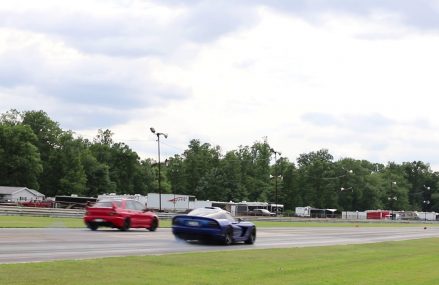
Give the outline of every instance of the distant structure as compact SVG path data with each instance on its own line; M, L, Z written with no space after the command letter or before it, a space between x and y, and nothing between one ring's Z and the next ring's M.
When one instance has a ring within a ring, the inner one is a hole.
M45 199L45 195L35 190L24 187L1 186L0 187L0 202L5 203L15 203L19 202L38 201L42 201Z

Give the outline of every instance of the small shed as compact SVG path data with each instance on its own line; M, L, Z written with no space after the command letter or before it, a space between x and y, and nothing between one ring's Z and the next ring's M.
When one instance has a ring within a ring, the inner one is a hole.
M45 199L45 195L35 190L24 187L1 186L0 187L0 202L14 202L37 201L41 201Z

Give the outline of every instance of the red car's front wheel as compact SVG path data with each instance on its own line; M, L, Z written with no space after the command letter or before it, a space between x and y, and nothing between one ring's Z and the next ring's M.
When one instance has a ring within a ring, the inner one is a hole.
M124 231L128 231L130 228L131 227L131 223L129 219L125 219L123 223L122 227L119 228L119 230Z
M146 229L148 229L150 231L155 231L158 227L158 221L155 217L152 222L150 227Z

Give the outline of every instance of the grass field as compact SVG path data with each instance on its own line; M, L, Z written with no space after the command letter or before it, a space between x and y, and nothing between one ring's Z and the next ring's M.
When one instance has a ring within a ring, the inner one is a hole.
M261 250L238 250L232 251L154 256L114 258L101 259L0 265L0 284L39 284L46 285L61 284L65 285L74 284L86 285L90 284L179 284L262 284L298 284L333 285L354 284L359 285L380 284L435 285L439 284L439 239L429 239L359 245Z
M85 227L85 226L81 218L60 218L42 217L20 216L0 216L0 228L40 228L57 227L80 228ZM354 227L358 226L365 227L402 227L419 226L419 223L380 222L360 223L336 222L283 222L261 221L256 221L255 223L257 227ZM170 227L171 224L170 220L160 220L160 227ZM439 226L437 223L429 223L428 226Z
M417 284L439 285L439 238L360 245L262 250L243 250L202 253L192 253L157 256L111 258L88 260L65 261L0 265L0 284L79 284L83 285L92 284L223 284L231 283L248 284L332 284L336 285L345 284ZM0 216L0 227L85 227L81 218L57 218L14 216ZM324 226L340 227L373 226L419 226L419 224L385 223L342 223L294 222L277 222L257 221L257 227L298 227L309 226L313 227ZM162 220L161 227L170 227L170 220Z

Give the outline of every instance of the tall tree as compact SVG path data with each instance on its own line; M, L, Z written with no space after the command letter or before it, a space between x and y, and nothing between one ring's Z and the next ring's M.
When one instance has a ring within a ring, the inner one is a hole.
M202 178L213 168L218 166L220 158L220 151L219 147L213 147L207 143L201 144L200 140L191 140L188 149L184 152L185 162L185 176L187 180L186 184L188 188L188 192L191 192L198 197L205 195L199 192L204 188L198 188L199 183Z
M236 151L228 151L220 163L220 167L225 177L225 183L223 186L225 189L225 194L224 201L233 201L238 202L243 201L248 199L248 192L243 182L243 177L241 163L242 163Z
M1 123L0 126L0 185L13 186L24 186L32 189L39 190L38 176L43 172L39 151L35 145L37 142L37 138L29 126L17 125L9 125Z
M109 171L109 167L105 164L100 162L94 157L89 149L83 151L81 158L82 163L86 177L86 183L85 188L84 195L88 197L96 197L101 194L108 193L114 193L116 190L116 184L110 180Z
M279 186L278 184L279 190L279 198L278 202L284 205L285 210L293 210L297 206L303 206L300 196L298 192L299 188L298 179L298 172L296 167L293 163L289 162L287 158L283 158L279 160L278 166L280 171L281 178L281 182Z
M41 111L27 111L22 114L23 119L22 124L27 125L33 130L38 139L35 144L39 151L42 160L43 170L39 179L40 187L42 193L52 193L55 186L53 183L52 170L54 167L50 165L50 158L53 154L53 152L60 147L59 139L63 132L58 123L52 120L45 111L39 110Z
M5 113L0 115L0 124L11 125L13 126L21 124L23 119L21 113L15 109L11 109Z
M301 186L299 193L304 204L320 208L334 207L334 200L332 196L328 201L328 192L335 191L334 186L334 182L338 179L333 170L333 157L325 148L316 152L312 152L305 154L301 154L297 160L299 168L299 179Z
M51 152L46 163L46 172L48 176L45 180L47 184L45 188L46 193L51 196L62 195L69 195L73 194L84 195L86 191L86 174L81 160L84 149L84 146L80 140L73 138L72 133L68 132L64 132L58 139L59 147L54 148Z
M431 194L434 186L431 180L432 172L429 165L424 163L420 161L414 161L412 162L404 162L402 165L403 170L408 183L409 183L409 191L408 196L410 208L413 210L428 210L431 199ZM428 200L428 204L426 203Z
M188 189L187 185L188 181L185 176L186 171L185 168L185 163L183 157L180 155L175 155L175 156L168 158L167 169L166 174L167 172L167 179L169 180L171 187L171 193L188 194L193 193Z

